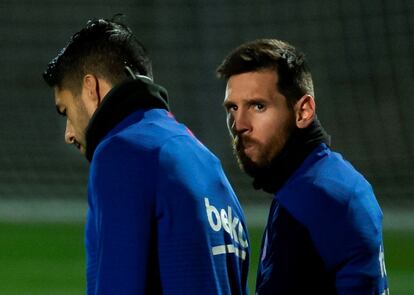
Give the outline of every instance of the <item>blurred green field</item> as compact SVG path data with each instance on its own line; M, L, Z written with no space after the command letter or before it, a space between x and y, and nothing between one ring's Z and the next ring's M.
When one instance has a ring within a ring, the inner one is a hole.
M85 294L85 283L83 233L83 224L32 224L18 223L14 224L0 223L0 294L9 295L66 295Z
M69 224L31 223L0 223L0 295L73 295L85 293L83 230L83 225L78 223ZM388 230L384 233L384 239L387 269L391 294L404 295L414 295L414 231ZM262 228L249 228L252 250L251 267L249 281L251 291L253 295L255 276L257 267L258 253L262 232Z

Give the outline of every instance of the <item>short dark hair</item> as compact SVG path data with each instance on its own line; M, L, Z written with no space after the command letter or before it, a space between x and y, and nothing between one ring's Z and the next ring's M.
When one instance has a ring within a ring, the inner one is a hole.
M231 52L223 61L217 70L218 77L227 80L232 76L243 73L268 69L275 70L279 76L279 80L277 86L279 91L286 97L289 104L292 105L304 95L307 94L314 96L313 84L310 70L305 59L304 54L288 43L274 39L259 39L254 41L243 44Z
M146 50L133 34L131 29L127 26L113 19L109 20L105 19L97 19L88 21L84 28L72 36L68 43L53 60L49 62L47 68L43 74L43 77L47 84L52 87L67 88L76 93L81 90L82 80L85 74L90 73L105 79L114 85L128 78L125 72L125 66L129 66L135 73L152 78L152 67L150 58Z

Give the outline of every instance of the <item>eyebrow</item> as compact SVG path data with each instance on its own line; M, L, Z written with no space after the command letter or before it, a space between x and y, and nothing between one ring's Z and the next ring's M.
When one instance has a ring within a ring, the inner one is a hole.
M234 102L227 100L225 100L222 104L223 107L227 109L229 107L235 104Z
M263 98L259 97L256 98L254 97L250 98L249 98L242 101L241 103L249 103L247 104L256 103L260 103L264 104L267 103L267 100ZM225 100L222 105L223 105L225 108L236 104L233 101L229 100Z

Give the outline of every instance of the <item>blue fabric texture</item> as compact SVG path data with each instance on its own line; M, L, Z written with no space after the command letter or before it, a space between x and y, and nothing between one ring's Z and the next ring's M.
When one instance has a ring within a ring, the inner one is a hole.
M382 235L382 213L370 184L339 154L331 151L325 144L321 144L311 153L275 195L270 212L268 222L262 244L262 250L257 282L257 294L373 294L377 295L388 294L387 280L385 268Z
M247 294L247 276L249 260L249 242L243 212L217 158L193 136L185 126L177 122L166 109L138 109L118 123L99 143L94 152L90 167L88 190L89 206L86 229L87 269L87 295L121 294Z

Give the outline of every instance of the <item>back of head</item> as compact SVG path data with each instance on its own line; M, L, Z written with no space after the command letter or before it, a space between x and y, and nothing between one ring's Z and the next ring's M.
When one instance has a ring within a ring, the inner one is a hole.
M134 73L152 78L152 70L151 61L144 46L137 40L129 27L114 20L100 19L88 21L85 27L71 37L70 41L49 64L46 70L43 74L43 78L49 86L54 87L70 89L73 93L78 93L81 89L83 77L87 74L92 74L100 78L107 80L110 84L115 85L128 78L128 76L125 71L125 66L131 68Z
M261 39L243 44L231 52L224 60L217 70L218 76L227 80L232 76L243 73L268 69L275 70L279 77L277 86L279 91L287 98L288 103L292 105L304 95L307 94L314 96L313 84L310 70L304 58L304 54L288 43L274 39Z

